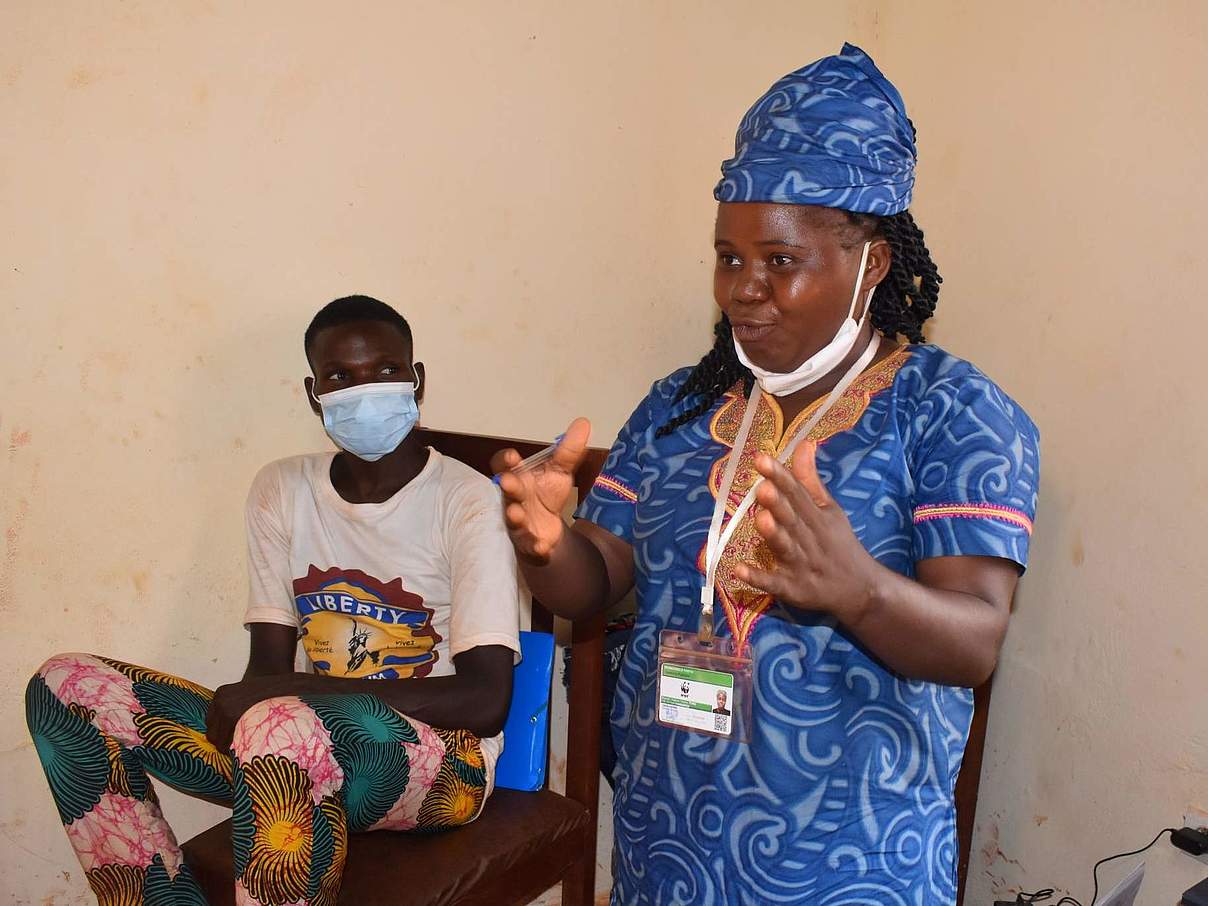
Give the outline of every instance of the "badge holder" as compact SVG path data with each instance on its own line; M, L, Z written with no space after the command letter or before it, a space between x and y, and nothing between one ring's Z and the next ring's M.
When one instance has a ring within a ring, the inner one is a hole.
M658 666L658 723L674 729L704 734L743 743L750 742L753 685L751 659L740 654L733 639L716 637L709 633L708 641L702 641L696 633L664 629L660 635Z

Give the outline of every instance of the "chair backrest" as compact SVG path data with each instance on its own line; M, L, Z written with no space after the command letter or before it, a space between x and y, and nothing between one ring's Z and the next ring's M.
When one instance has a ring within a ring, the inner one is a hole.
M577 622L572 626L572 658L577 668L572 671L569 694L568 739L566 759L566 795L589 809L595 816L598 805L600 720L603 690L603 643L605 619L602 615ZM512 447L525 457L544 448L548 443L421 428L416 430L425 444L487 475L491 475L490 460L500 449ZM575 476L576 497L581 502L590 489L607 456L606 450L590 447ZM553 632L553 617L535 598L532 610L532 630L540 632Z

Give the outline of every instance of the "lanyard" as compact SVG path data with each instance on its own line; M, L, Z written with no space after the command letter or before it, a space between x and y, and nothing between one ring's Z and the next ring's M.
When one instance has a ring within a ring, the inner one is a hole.
M701 592L701 613L697 637L701 643L711 642L714 635L714 608L716 572L723 553L738 525L754 502L756 489L764 479L760 475L753 483L723 531L721 525L726 511L730 493L754 418L760 390L758 382L749 396L739 432L732 447L717 498L707 538L704 581ZM872 337L864 351L832 390L823 403L794 436L778 458L781 463L787 463L795 450L852 383L872 361L879 347L880 337L875 328ZM745 640L737 638L737 628L732 626L735 637L736 650L741 651Z

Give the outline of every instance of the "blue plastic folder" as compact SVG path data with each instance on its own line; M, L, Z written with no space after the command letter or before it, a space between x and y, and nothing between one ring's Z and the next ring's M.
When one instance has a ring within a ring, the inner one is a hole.
M540 789L544 785L547 760L550 697L554 657L554 637L548 633L520 631L521 661L514 669L512 699L504 730L504 748L496 766L496 786L516 790L531 791Z

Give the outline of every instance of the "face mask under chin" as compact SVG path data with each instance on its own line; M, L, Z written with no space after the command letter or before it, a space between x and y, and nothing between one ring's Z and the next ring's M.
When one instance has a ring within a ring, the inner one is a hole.
M869 312L873 289L868 290L859 320L855 319L871 242L865 241L853 289L852 299L847 316L830 342L791 371L780 373L765 369L749 360L738 339L734 338L734 348L741 363L753 372L762 390L774 396L786 396L809 386L833 371L851 352L859 336Z

